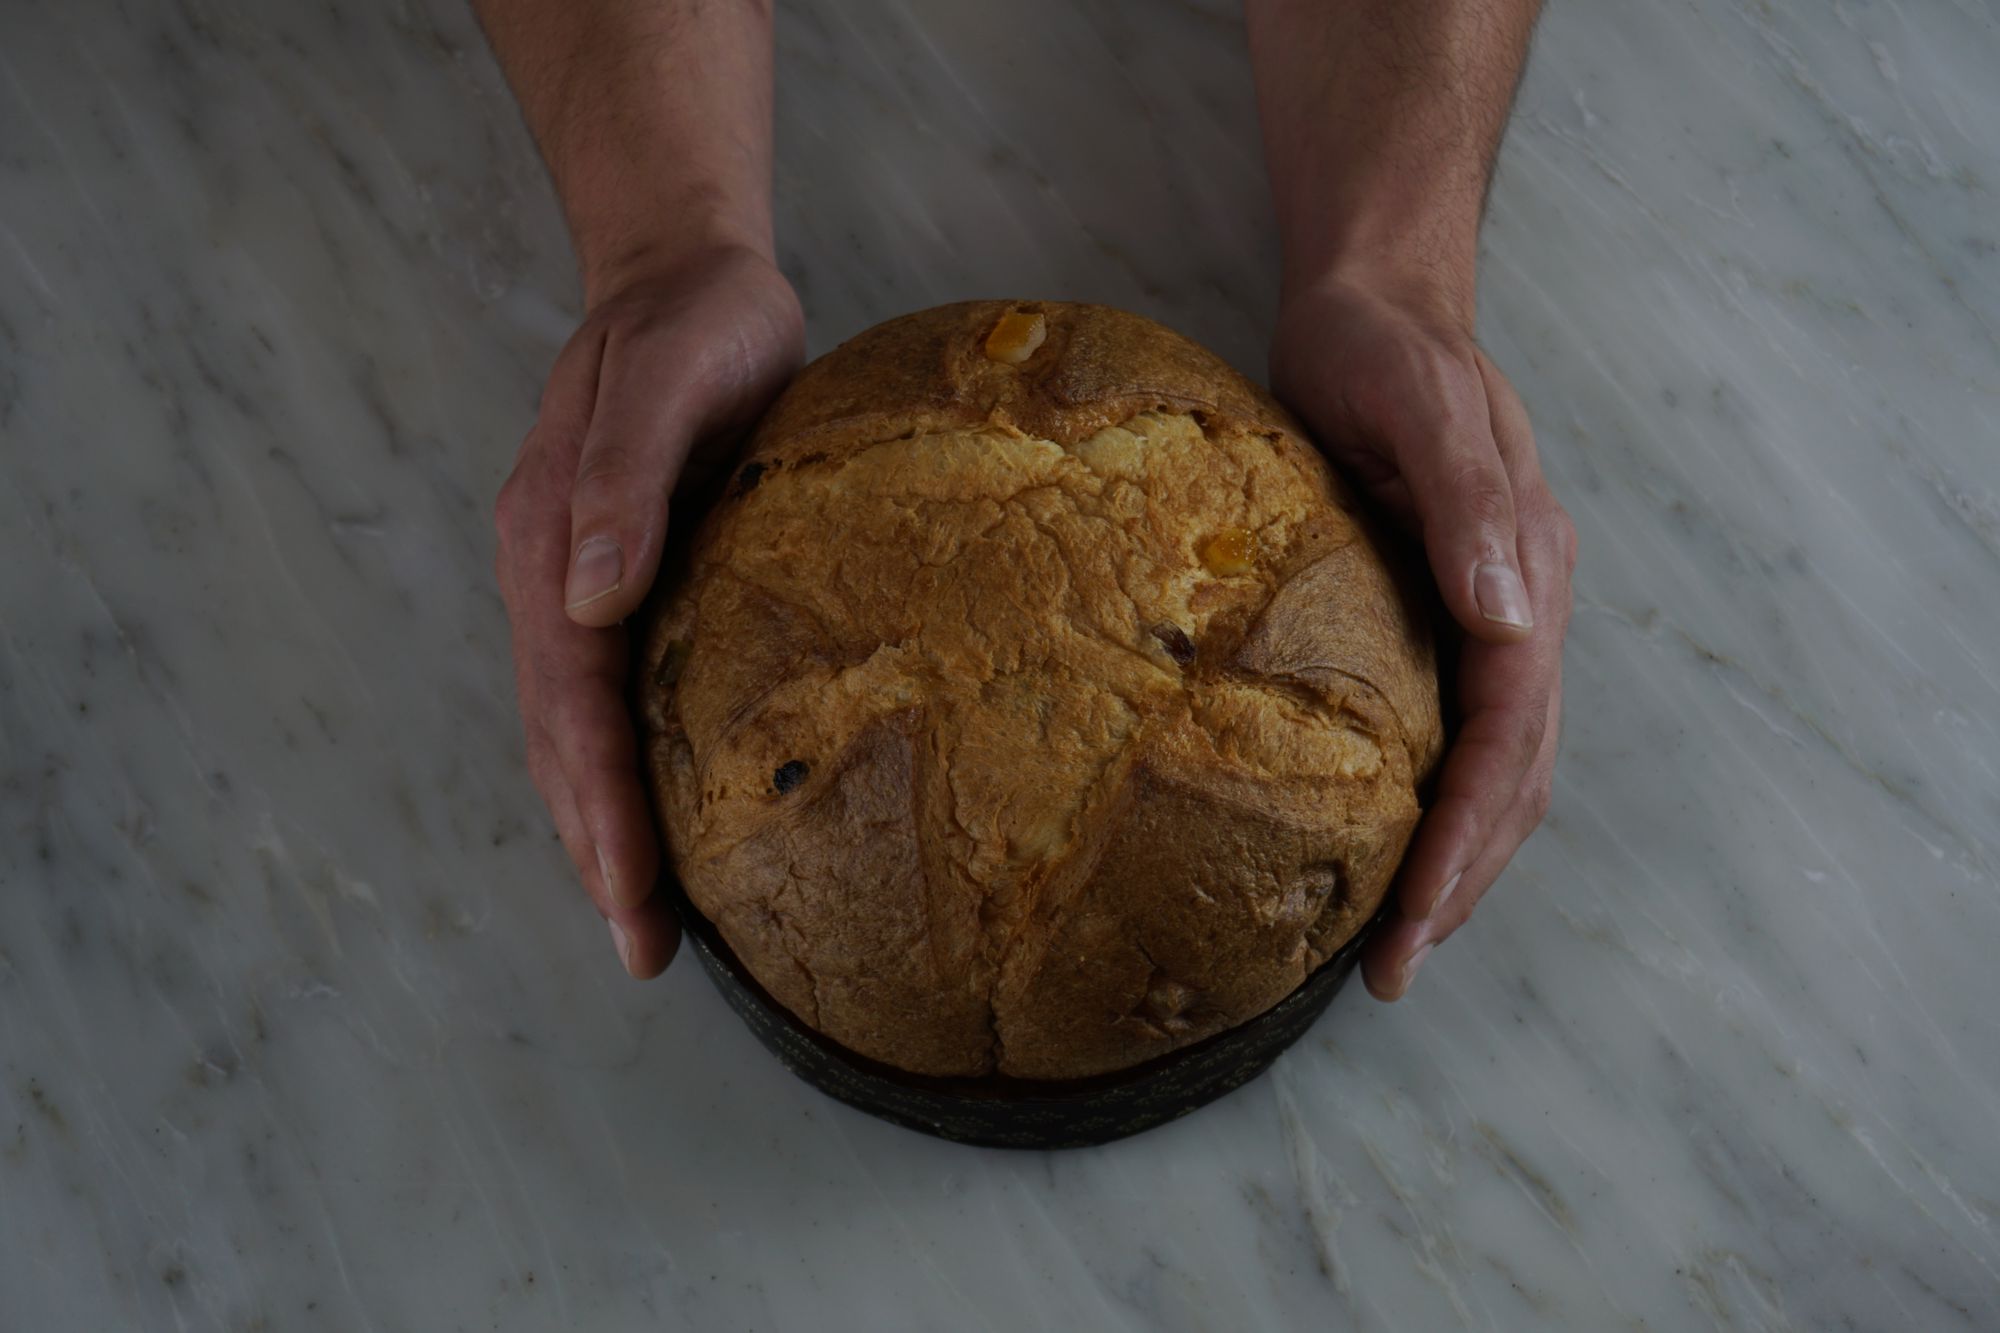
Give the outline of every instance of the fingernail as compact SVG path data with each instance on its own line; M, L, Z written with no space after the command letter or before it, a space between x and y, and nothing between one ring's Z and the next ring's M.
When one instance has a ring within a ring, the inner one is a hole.
M1475 597L1481 613L1488 620L1519 628L1531 628L1533 620L1526 589L1519 575L1506 564L1489 562L1480 564L1475 571Z
M621 963L629 973L631 969L631 944L629 938L617 921L606 918Z
M614 901L618 901L615 878L609 860L600 844L595 849L603 887L606 895Z
M622 553L618 544L609 537L593 537L582 544L576 553L566 587L566 608L572 610L588 604L616 590L620 585L622 574Z
M1453 875L1436 894L1433 904L1428 914L1429 918L1435 918L1443 909L1460 884L1463 871Z
M1413 953L1402 972L1402 991L1406 993L1422 963L1435 946L1435 941L1424 944Z

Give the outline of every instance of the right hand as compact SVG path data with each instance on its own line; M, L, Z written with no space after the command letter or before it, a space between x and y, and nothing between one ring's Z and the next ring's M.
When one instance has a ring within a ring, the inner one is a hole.
M529 768L588 894L608 923L624 967L637 978L657 975L672 958L680 935L670 907L652 896L662 853L641 782L637 736L623 695L630 650L621 622L645 599L661 560L670 495L695 444L749 426L784 386L803 359L803 317L796 295L771 260L751 250L728 246L619 280L590 302L589 314L555 361L538 414L498 499L496 571L512 625L516 676Z
M1273 345L1273 386L1312 428L1326 452L1386 510L1421 536L1444 602L1465 634L1455 687L1462 716L1398 875L1395 916L1371 937L1360 962L1366 986L1381 1000L1400 998L1429 951L1459 928L1548 809L1557 752L1561 699L1561 649L1570 613L1576 530L1542 476L1529 419L1517 393L1472 338L1469 299L1432 288L1433 272L1411 282L1373 268L1326 279L1288 294Z

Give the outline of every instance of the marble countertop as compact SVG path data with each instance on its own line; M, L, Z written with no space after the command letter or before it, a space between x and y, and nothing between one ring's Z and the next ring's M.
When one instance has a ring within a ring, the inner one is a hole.
M523 768L488 514L577 300L556 207L492 61L457 3L19 2L0 15L0 1329L80 1329L1945 1329L2000 1325L2000 258L2000 25L1984 0L1552 5L1506 146L1485 241L1482 335L1533 411L1549 472L1582 531L1564 749L1551 818L1405 1004L1378 1007L1355 988L1269 1076L1198 1115L1105 1150L1027 1155L934 1143L828 1102L768 1059L686 957L656 984L628 982L570 876ZM814 350L903 309L979 294L1108 300L1162 318L1260 373L1275 261L1240 30L1227 0L782 1L779 185L783 259L808 304Z

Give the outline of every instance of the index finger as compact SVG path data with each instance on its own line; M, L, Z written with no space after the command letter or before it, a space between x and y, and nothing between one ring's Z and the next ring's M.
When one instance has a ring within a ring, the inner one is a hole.
M569 515L566 494L537 518L523 545L519 570L522 631L534 676L537 707L563 776L573 792L580 821L592 845L607 895L620 906L635 906L650 896L659 866L659 848L641 785L636 734L625 700L625 680L629 668L627 633L623 627L591 628L575 624L563 607Z
M1431 808L1423 818L1399 876L1399 906L1404 917L1425 919L1491 838L1540 752L1548 720L1548 706L1560 665L1559 644L1551 652L1550 635L1543 634L1522 642L1502 645L1469 640L1463 650L1457 683L1463 721L1440 771Z
M1456 684L1463 719L1436 784L1435 798L1410 847L1396 887L1399 918L1371 951L1392 972L1403 972L1413 954L1432 938L1437 910L1476 863L1490 863L1496 837L1510 833L1509 820L1551 728L1561 665L1561 646L1570 606L1568 524L1543 482L1525 409L1509 384L1482 352L1478 359L1486 388L1495 443L1522 506L1519 542L1522 566L1535 612L1535 630L1520 642L1498 643L1469 639L1464 643Z

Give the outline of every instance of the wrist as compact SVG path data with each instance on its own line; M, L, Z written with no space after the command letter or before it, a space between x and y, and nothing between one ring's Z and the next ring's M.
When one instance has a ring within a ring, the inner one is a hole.
M1327 294L1360 293L1404 312L1436 331L1473 338L1476 315L1476 284L1471 256L1462 259L1391 245L1356 245L1326 252L1310 264L1295 264L1288 256L1281 293L1281 308L1307 304Z
M717 255L749 255L775 266L769 210L731 209L695 195L647 208L642 217L571 226L586 310L591 310L633 287L683 273Z
M1477 239L1483 192L1477 184L1446 173L1431 175L1411 169L1395 173L1364 170L1345 179L1319 177L1305 189L1289 191L1281 222L1283 300L1330 285L1360 287L1423 310L1470 333L1476 300Z
M716 250L745 251L772 260L770 19L753 6L703 6L686 0L628 8L651 15L643 21L584 25L568 36L549 75L524 97L535 136L561 201L589 306L636 282L684 267L688 258Z

